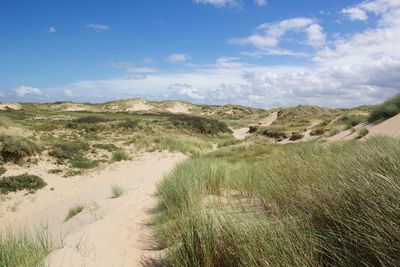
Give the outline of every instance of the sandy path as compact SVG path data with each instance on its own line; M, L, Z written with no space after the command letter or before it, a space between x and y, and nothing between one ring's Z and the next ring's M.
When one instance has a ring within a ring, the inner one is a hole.
M89 175L71 178L62 178L54 176L43 177L49 185L35 194L26 197L18 193L5 202L5 206L18 202L17 211L2 210L0 222L0 229L33 228L41 224L47 224L51 235L57 240L63 239L63 246L50 254L46 260L46 266L139 266L142 258L147 255L155 256L153 235L150 225L153 210L156 206L156 199L154 195L157 183L179 162L186 158L182 154L162 153L147 153L132 161L117 163ZM77 204L83 205L86 209L67 222L63 221L70 208ZM125 192L123 196L115 199L111 199L111 189L113 185L118 185L124 188Z
M250 128L249 127L245 127L243 128L235 129L231 129L233 133L234 138L238 140L244 140L247 136L251 135L249 133ZM273 112L259 122L259 126L263 127L267 127L271 125L278 117L278 112Z

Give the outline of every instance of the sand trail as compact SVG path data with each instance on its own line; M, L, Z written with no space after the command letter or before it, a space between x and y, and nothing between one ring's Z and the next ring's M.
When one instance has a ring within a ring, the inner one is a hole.
M63 245L54 251L46 258L45 266L140 266L144 257L148 256L155 257L158 253L154 242L153 230L150 226L157 200L155 196L156 185L176 164L185 159L183 154L161 153L147 153L139 156L133 161L116 163L96 172L83 176L68 178L62 178L54 176L42 177L49 183L47 187L30 196L23 196L23 194L16 194L6 201L6 206L13 202L18 204L17 211L1 210L0 230L24 228L33 229L39 225L47 225L50 233L57 242L62 239ZM84 205L84 210L68 221L64 222L65 217L71 207L77 205ZM112 198L111 190L113 185L121 186L124 190L124 194L119 198Z

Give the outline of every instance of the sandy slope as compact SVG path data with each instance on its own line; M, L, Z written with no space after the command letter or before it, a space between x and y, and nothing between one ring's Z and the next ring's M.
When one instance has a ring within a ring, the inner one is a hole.
M358 125L354 127L354 131L350 129L339 133L333 136L326 139L326 140L331 142L348 140L352 140L357 138L358 134L358 130L364 127L369 130L369 134L364 138L369 138L377 136L400 137L400 114L396 116L377 124L368 124L363 123Z
M249 133L250 128L248 127L243 127L245 128L233 129L232 128L234 138L238 140L242 140L246 138L249 134L248 131ZM259 122L259 126L263 127L267 127L271 125L278 117L278 112L274 112L270 114L265 118Z
M377 136L381 135L395 137L400 137L400 114L387 120L379 124L375 125L370 125L367 127L369 130L369 134L366 136L369 137Z
M47 224L53 237L57 240L63 239L63 246L49 255L46 261L46 266L140 266L140 259L150 253L154 257L154 244L152 231L150 227L152 212L156 205L156 199L153 195L157 184L176 164L184 159L182 154L162 153L149 153L139 156L133 161L117 163L89 175L70 178L61 178L54 175L43 177L49 185L33 195L15 194L1 206L11 206L16 203L16 209L3 209L0 218L0 229L34 228L41 224ZM66 223L64 219L69 209L77 204L83 205L85 209ZM125 190L124 196L116 199L111 199L111 191L112 185L121 185Z

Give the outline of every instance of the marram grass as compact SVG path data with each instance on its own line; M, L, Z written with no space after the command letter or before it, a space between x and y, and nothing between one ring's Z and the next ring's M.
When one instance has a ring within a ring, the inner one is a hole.
M352 142L333 144L318 142L291 145L268 157L262 157L254 162L227 160L211 155L193 158L177 167L158 187L161 214L157 221L157 228L162 245L169 248L168 265L173 266L399 266L400 259L400 139L376 138L361 142Z

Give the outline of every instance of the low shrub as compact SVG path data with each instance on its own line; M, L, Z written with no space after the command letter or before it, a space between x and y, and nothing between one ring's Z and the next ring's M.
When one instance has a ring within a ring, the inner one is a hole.
M117 128L121 128L125 130L133 131L138 129L139 127L139 120L135 120L130 119L117 123L116 126Z
M5 194L10 192L14 192L22 190L35 191L42 188L46 186L47 184L43 179L35 175L23 174L21 175L4 177L0 179L0 192Z
M367 121L367 117L366 116L358 115L342 115L338 120L338 122L342 122L342 123L346 124L346 129L349 129L359 124Z
M86 116L84 117L78 118L74 120L73 121L73 122L78 123L98 123L111 121L109 119L101 117L95 116Z
M300 133L296 132L295 132L293 133L292 133L289 139L291 141L295 141L303 139L304 135Z
M392 117L395 116L400 113L400 94L398 94L393 97L387 100L381 104L374 107L368 119L369 122L374 122L387 119Z
M7 169L2 166L0 166L0 176L4 174L4 172L5 174L7 170L5 170Z
M2 135L0 138L0 150L1 156L4 162L10 162L19 163L23 159L27 157L33 156L40 153L44 149L38 143L32 140L25 138L12 136Z
M281 141L285 139L289 138L289 135L285 132L273 129L266 129L263 133L263 135L268 137L276 139L277 141Z
M118 161L129 160L130 158L128 154L127 154L125 150L121 149L117 149L113 154L112 156L112 160L114 161Z
M79 154L90 149L90 145L88 143L81 141L77 140L79 141L60 141L54 145L54 147L49 151L49 155L54 157L58 159L61 162L65 160L74 158L75 157Z
M325 134L326 130L325 128L317 128L310 131L310 133L311 136L320 136L324 134Z
M369 130L366 128L362 128L358 130L358 134L357 138L360 139L366 136L367 134L368 136Z
M80 154L78 154L78 155L74 157L69 161L71 165L73 168L84 169L90 169L94 168L98 166L98 162L94 161L91 160L84 156Z
M214 135L221 133L230 133L231 131L225 123L218 120L201 117L181 114L179 115L174 115L169 119L175 127L179 129L185 129L196 133Z
M116 150L117 149L119 148L113 144L108 144L110 143L106 144L100 143L98 144L94 144L93 147L96 148L104 150L111 152Z

